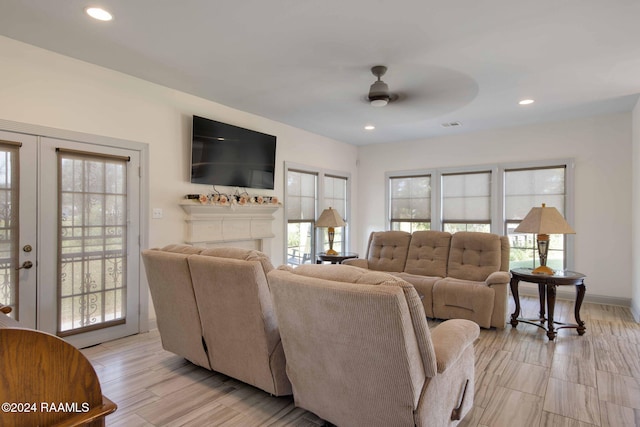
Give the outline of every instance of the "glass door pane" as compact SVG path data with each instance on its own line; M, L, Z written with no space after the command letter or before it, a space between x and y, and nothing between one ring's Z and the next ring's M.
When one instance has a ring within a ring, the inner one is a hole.
M127 159L110 156L106 157L59 150L59 184L58 293L59 297L58 320L58 335L63 336L124 323L126 318L126 298L127 282L126 278L127 230L126 214L127 210Z
M37 253L38 249L37 234L37 193L36 189L37 175L37 137L30 135L0 131L0 304L11 307L10 316L19 321L23 327L35 328L37 323Z
M13 310L8 314L15 319L19 319L18 290L19 285L18 278L18 271L16 267L18 263L18 239L19 229L18 206L19 184L18 168L19 144L0 140L0 305L8 306Z

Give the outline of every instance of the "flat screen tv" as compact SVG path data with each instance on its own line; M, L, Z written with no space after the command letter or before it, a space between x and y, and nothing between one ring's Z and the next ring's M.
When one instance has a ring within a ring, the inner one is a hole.
M191 154L191 182L201 184L243 187L261 189L274 189L274 180L276 149L276 137L270 135L193 115Z

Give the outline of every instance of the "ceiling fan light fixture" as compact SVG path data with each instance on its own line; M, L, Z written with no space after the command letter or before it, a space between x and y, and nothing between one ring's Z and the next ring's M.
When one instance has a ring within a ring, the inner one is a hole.
M392 95L390 94L388 86L385 82L381 80L381 76L385 74L387 69L385 66L374 66L371 70L374 75L378 78L370 87L368 98L371 106L378 107L383 107L387 105L392 99Z
M387 105L389 101L389 97L385 97L375 98L369 97L370 101L370 105L374 107L383 107Z

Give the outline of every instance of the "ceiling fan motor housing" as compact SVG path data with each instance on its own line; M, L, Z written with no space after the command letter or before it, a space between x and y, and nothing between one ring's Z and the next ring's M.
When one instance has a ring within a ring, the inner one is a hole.
M379 78L385 74L387 70L386 66L379 65L372 67L371 72L377 77L377 81L372 84L369 91L368 98L372 106L384 106L390 101L390 97L388 85Z

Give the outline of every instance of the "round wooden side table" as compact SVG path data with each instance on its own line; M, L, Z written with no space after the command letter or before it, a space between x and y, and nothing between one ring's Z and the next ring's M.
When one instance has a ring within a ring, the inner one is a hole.
M510 271L511 275L510 287L516 306L515 311L511 316L511 322L512 327L516 327L519 322L531 324L546 330L548 338L552 341L557 335L557 330L565 328L576 328L579 335L583 335L586 330L585 322L580 319L580 309L585 296L586 288L584 284L585 275L571 271L556 271L553 275L541 274L533 274L531 268L517 268ZM576 324L558 322L554 320L554 313L556 297L556 286L573 285L576 287L576 297L574 309L574 313ZM538 284L539 297L540 301L540 310L538 319L525 319L519 318L521 308L520 303L518 289L518 285L521 280L527 282ZM546 304L547 317L545 317L545 298Z
M324 252L317 254L317 259L316 264L320 264L323 262L331 262L331 264L341 264L344 260L354 258L358 258L358 254L349 252L345 253L339 253L336 255L329 255Z

